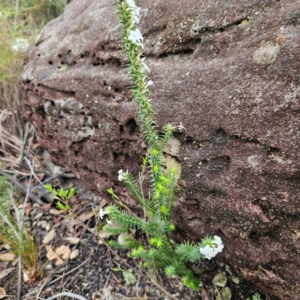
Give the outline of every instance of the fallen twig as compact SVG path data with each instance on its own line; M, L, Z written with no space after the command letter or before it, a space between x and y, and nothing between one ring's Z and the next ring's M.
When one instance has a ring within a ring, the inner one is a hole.
M51 300L55 299L59 297L65 296L70 297L72 297L79 300L87 300L87 299L77 294L72 293L68 292L64 292L60 293L49 298L46 300ZM37 298L43 300L45 299L43 298Z

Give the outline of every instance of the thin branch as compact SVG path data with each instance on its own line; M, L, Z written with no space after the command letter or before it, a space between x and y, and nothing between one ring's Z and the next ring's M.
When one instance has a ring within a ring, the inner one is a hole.
M39 299L39 295L44 287L48 285L50 285L61 279L63 277L68 275L72 273L81 267L89 261L89 258L87 259L79 265L74 268L66 273L62 275L51 281L49 280L45 281L39 289L40 290L35 290L30 292L23 296L24 298L24 299L30 295L37 293L37 298L35 299ZM55 271L58 269L55 269L52 274L56 272Z
M11 176L0 170L0 174L3 176L7 177L9 181L10 181L19 189L25 194L27 193L27 189L26 186L17 181L13 176ZM42 206L48 204L44 202L40 199L40 198L35 195L31 193L29 193L30 198L35 202L40 205Z
M81 267L89 261L89 258L87 259L82 263L74 268L63 275L60 276L50 282L49 281L49 285L50 285L61 279L61 278L66 276L70 274Z
M59 297L65 296L70 297L72 297L79 300L87 300L87 299L77 294L76 294L69 292L64 292L60 293L49 298L46 300L51 300L55 299ZM45 299L42 298L37 298L43 300Z

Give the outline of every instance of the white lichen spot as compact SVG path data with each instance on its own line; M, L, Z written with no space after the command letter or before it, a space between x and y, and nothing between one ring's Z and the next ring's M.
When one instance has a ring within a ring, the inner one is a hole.
M264 44L256 50L255 51L253 55L253 59L255 63L262 65L268 65L273 63L274 62L275 62L277 56L280 49L280 46L269 42Z
M248 163L248 167L254 168L258 166L260 162L260 159L258 158L261 158L257 155L253 155L249 157L248 157L247 161Z

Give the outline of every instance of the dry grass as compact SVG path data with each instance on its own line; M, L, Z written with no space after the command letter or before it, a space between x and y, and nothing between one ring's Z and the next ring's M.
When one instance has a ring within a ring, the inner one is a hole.
M20 167L24 154L26 154L33 158L35 154L30 149L34 133L32 126L28 123L25 123L19 113L19 109L20 105L19 100L18 86L15 84L10 84L3 80L2 79L1 86L2 96L0 99L1 110L0 108L0 157L1 169L11 171Z

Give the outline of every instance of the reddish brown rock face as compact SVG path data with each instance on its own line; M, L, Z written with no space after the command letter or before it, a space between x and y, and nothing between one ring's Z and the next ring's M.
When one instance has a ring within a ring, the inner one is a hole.
M153 100L159 128L167 122L177 125L181 121L186 129L184 133L176 133L175 137L181 144L179 151L166 154L167 158L175 158L182 168L178 198L174 214L174 221L182 233L182 237L197 240L208 234L218 234L224 240L226 249L219 257L233 265L246 278L257 284L259 288L285 299L300 299L300 229L299 225L300 207L300 2L296 0L283 1L267 0L248 1L198 0L169 1L163 0L149 1L141 0L136 3L142 8L140 26L145 38L144 50L151 73ZM111 0L74 0L60 17L48 24L27 54L27 63L22 78L22 94L25 114L35 128L41 143L52 155L56 161L72 171L94 191L107 198L106 189L112 187L133 207L133 202L126 195L123 184L117 181L117 170L126 168L136 174L146 149L139 132L139 123L129 86L126 67L122 66L123 55L115 6Z

